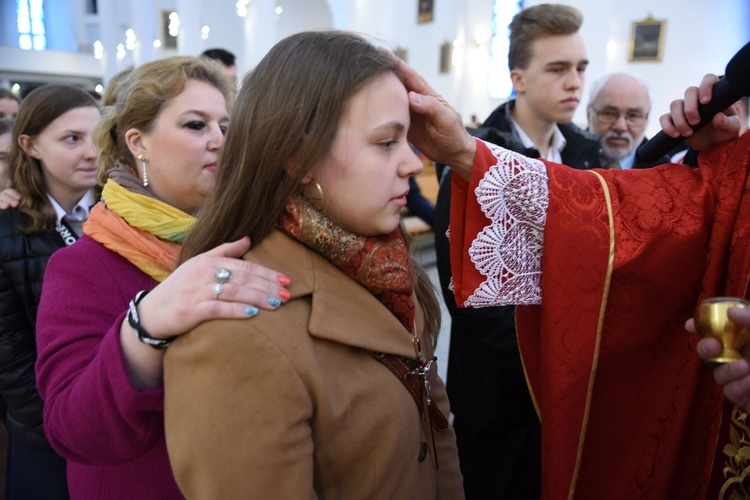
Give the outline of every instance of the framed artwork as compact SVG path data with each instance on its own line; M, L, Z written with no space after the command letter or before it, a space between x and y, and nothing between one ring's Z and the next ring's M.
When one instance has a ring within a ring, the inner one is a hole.
M452 44L449 42L444 42L440 47L440 60L439 73L448 73L450 70L452 59Z
M424 23L433 21L434 11L434 0L418 0L418 23Z
M663 51L665 36L666 24L666 20L656 20L649 17L642 21L632 23L632 28L629 55L629 60L633 62L648 61L661 61L663 56Z

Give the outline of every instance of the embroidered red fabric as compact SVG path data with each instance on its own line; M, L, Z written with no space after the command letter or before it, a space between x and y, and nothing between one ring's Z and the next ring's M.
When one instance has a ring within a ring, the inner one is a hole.
M581 171L547 163L550 197L544 236L541 306L517 306L519 344L530 385L543 424L543 498L706 498L714 456L731 438L719 433L723 401L721 391L695 352L697 338L684 331L684 324L701 298L719 295L744 296L750 271L750 200L745 199L750 161L750 134L700 154L701 169L692 169L683 165L668 165L645 171ZM469 259L468 248L481 229L489 223L472 196L478 182L495 160L480 143L470 184L454 178L450 236L456 301L464 301L483 280Z

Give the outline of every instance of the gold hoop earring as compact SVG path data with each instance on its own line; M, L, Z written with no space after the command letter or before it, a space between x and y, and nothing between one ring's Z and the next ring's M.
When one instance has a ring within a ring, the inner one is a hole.
M147 165L147 160L145 155L141 154L137 157L142 163L142 175L143 185L144 187L148 186Z
M319 202L321 207L323 206L324 202L324 196L322 188L318 182L317 181L313 181L314 185L318 191L319 195L319 197L312 197L308 196L308 199L311 201Z

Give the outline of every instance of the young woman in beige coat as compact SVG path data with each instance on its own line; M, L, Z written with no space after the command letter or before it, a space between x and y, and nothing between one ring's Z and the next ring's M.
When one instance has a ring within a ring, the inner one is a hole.
M436 374L433 351L439 329L439 307L428 279L411 259L399 220L410 178L423 168L406 141L410 118L408 94L398 75L396 61L356 35L338 32L309 32L294 35L277 44L242 84L220 161L216 189L200 213L198 222L183 246L182 260L222 243L249 234L254 248L243 258L279 270L291 279L289 303L273 314L260 313L253 321L210 321L175 341L167 350L165 361L165 405L168 452L179 487L188 498L462 499L463 493L453 430L445 421L450 411L443 383ZM232 275L219 277L217 297L232 285Z

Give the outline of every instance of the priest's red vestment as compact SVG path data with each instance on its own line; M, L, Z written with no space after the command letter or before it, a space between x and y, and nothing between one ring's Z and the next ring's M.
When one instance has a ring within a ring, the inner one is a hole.
M541 262L541 304L516 307L519 344L530 389L542 423L542 490L544 499L655 498L726 498L739 491L745 475L750 473L750 446L744 413L727 406L722 427L723 394L713 379L712 369L702 363L695 349L698 337L685 332L684 324L702 298L714 296L745 296L750 272L750 133L699 154L699 168L668 164L651 170L577 170L545 161L549 192ZM476 189L488 171L499 163L490 146L477 140L477 153L470 183L453 174L450 237L455 296L460 305L485 283L506 278L480 273L468 250L482 230L493 223L477 201Z

